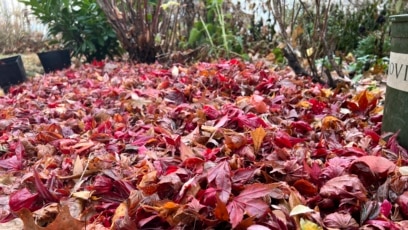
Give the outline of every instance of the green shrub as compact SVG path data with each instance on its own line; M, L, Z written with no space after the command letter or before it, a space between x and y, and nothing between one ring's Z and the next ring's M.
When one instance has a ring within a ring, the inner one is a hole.
M78 57L84 56L88 62L94 60L100 60L106 58L106 56L112 57L121 53L121 49L117 40L116 35L111 26L108 22L103 12L95 1L91 0L46 0L42 1L34 0L19 0L24 4L31 7L32 13L43 23L48 25L49 29L49 34L55 37L61 36L61 41L65 48L72 50L72 55Z
M390 51L390 40L388 36L382 44L380 35L376 33L371 33L373 34L370 34L366 37L362 39L358 42L358 46L356 50L355 51L355 56L360 57L371 54L376 55L380 57L385 56L382 54L387 53L387 55Z

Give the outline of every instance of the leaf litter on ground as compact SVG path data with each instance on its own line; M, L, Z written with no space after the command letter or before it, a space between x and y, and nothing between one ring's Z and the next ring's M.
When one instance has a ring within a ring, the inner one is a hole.
M157 64L152 65L108 62L96 65L86 64L80 67L35 77L20 85L11 87L9 94L0 97L0 188L1 222L8 222L16 218L22 218L25 229L57 229L62 226L73 229L321 229L401 229L408 228L407 151L399 145L394 134L386 141L381 133L382 103L385 91L366 87L355 91L342 87L331 89L294 74L288 67L280 70L268 67L264 62L248 63L236 59L211 63L197 63L190 66L179 65L167 68Z

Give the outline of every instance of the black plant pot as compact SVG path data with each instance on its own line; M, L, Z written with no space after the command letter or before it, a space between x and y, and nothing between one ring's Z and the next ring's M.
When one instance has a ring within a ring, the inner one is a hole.
M37 53L38 56L44 69L44 72L47 73L53 72L59 70L70 67L71 66L71 62L69 50L56 50L52 51L45 52L39 53Z
M18 56L7 57L9 58L0 59L0 87L7 93L11 85L15 85L25 81L27 80L25 69L20 55L16 55Z

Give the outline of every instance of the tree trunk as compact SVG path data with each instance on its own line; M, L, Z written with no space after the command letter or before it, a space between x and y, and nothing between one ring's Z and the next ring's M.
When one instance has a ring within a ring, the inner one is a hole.
M161 0L158 0L157 4L154 6L146 0L125 0L121 1L103 0L96 0L106 15L110 23L114 29L124 49L128 52L130 59L138 62L149 63L154 63L156 60L156 56L159 49L155 43L154 39L158 31L159 23L159 19L161 15Z

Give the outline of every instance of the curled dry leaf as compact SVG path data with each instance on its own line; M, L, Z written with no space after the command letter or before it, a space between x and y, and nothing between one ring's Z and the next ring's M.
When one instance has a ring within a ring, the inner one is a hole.
M29 210L25 208L19 211L18 215L22 220L24 224L24 230L60 230L58 229L76 230L81 229L85 227L85 222L80 221L74 218L70 215L69 207L65 206L61 207L57 214L55 220L48 224L46 227L42 227L36 224L32 214Z

